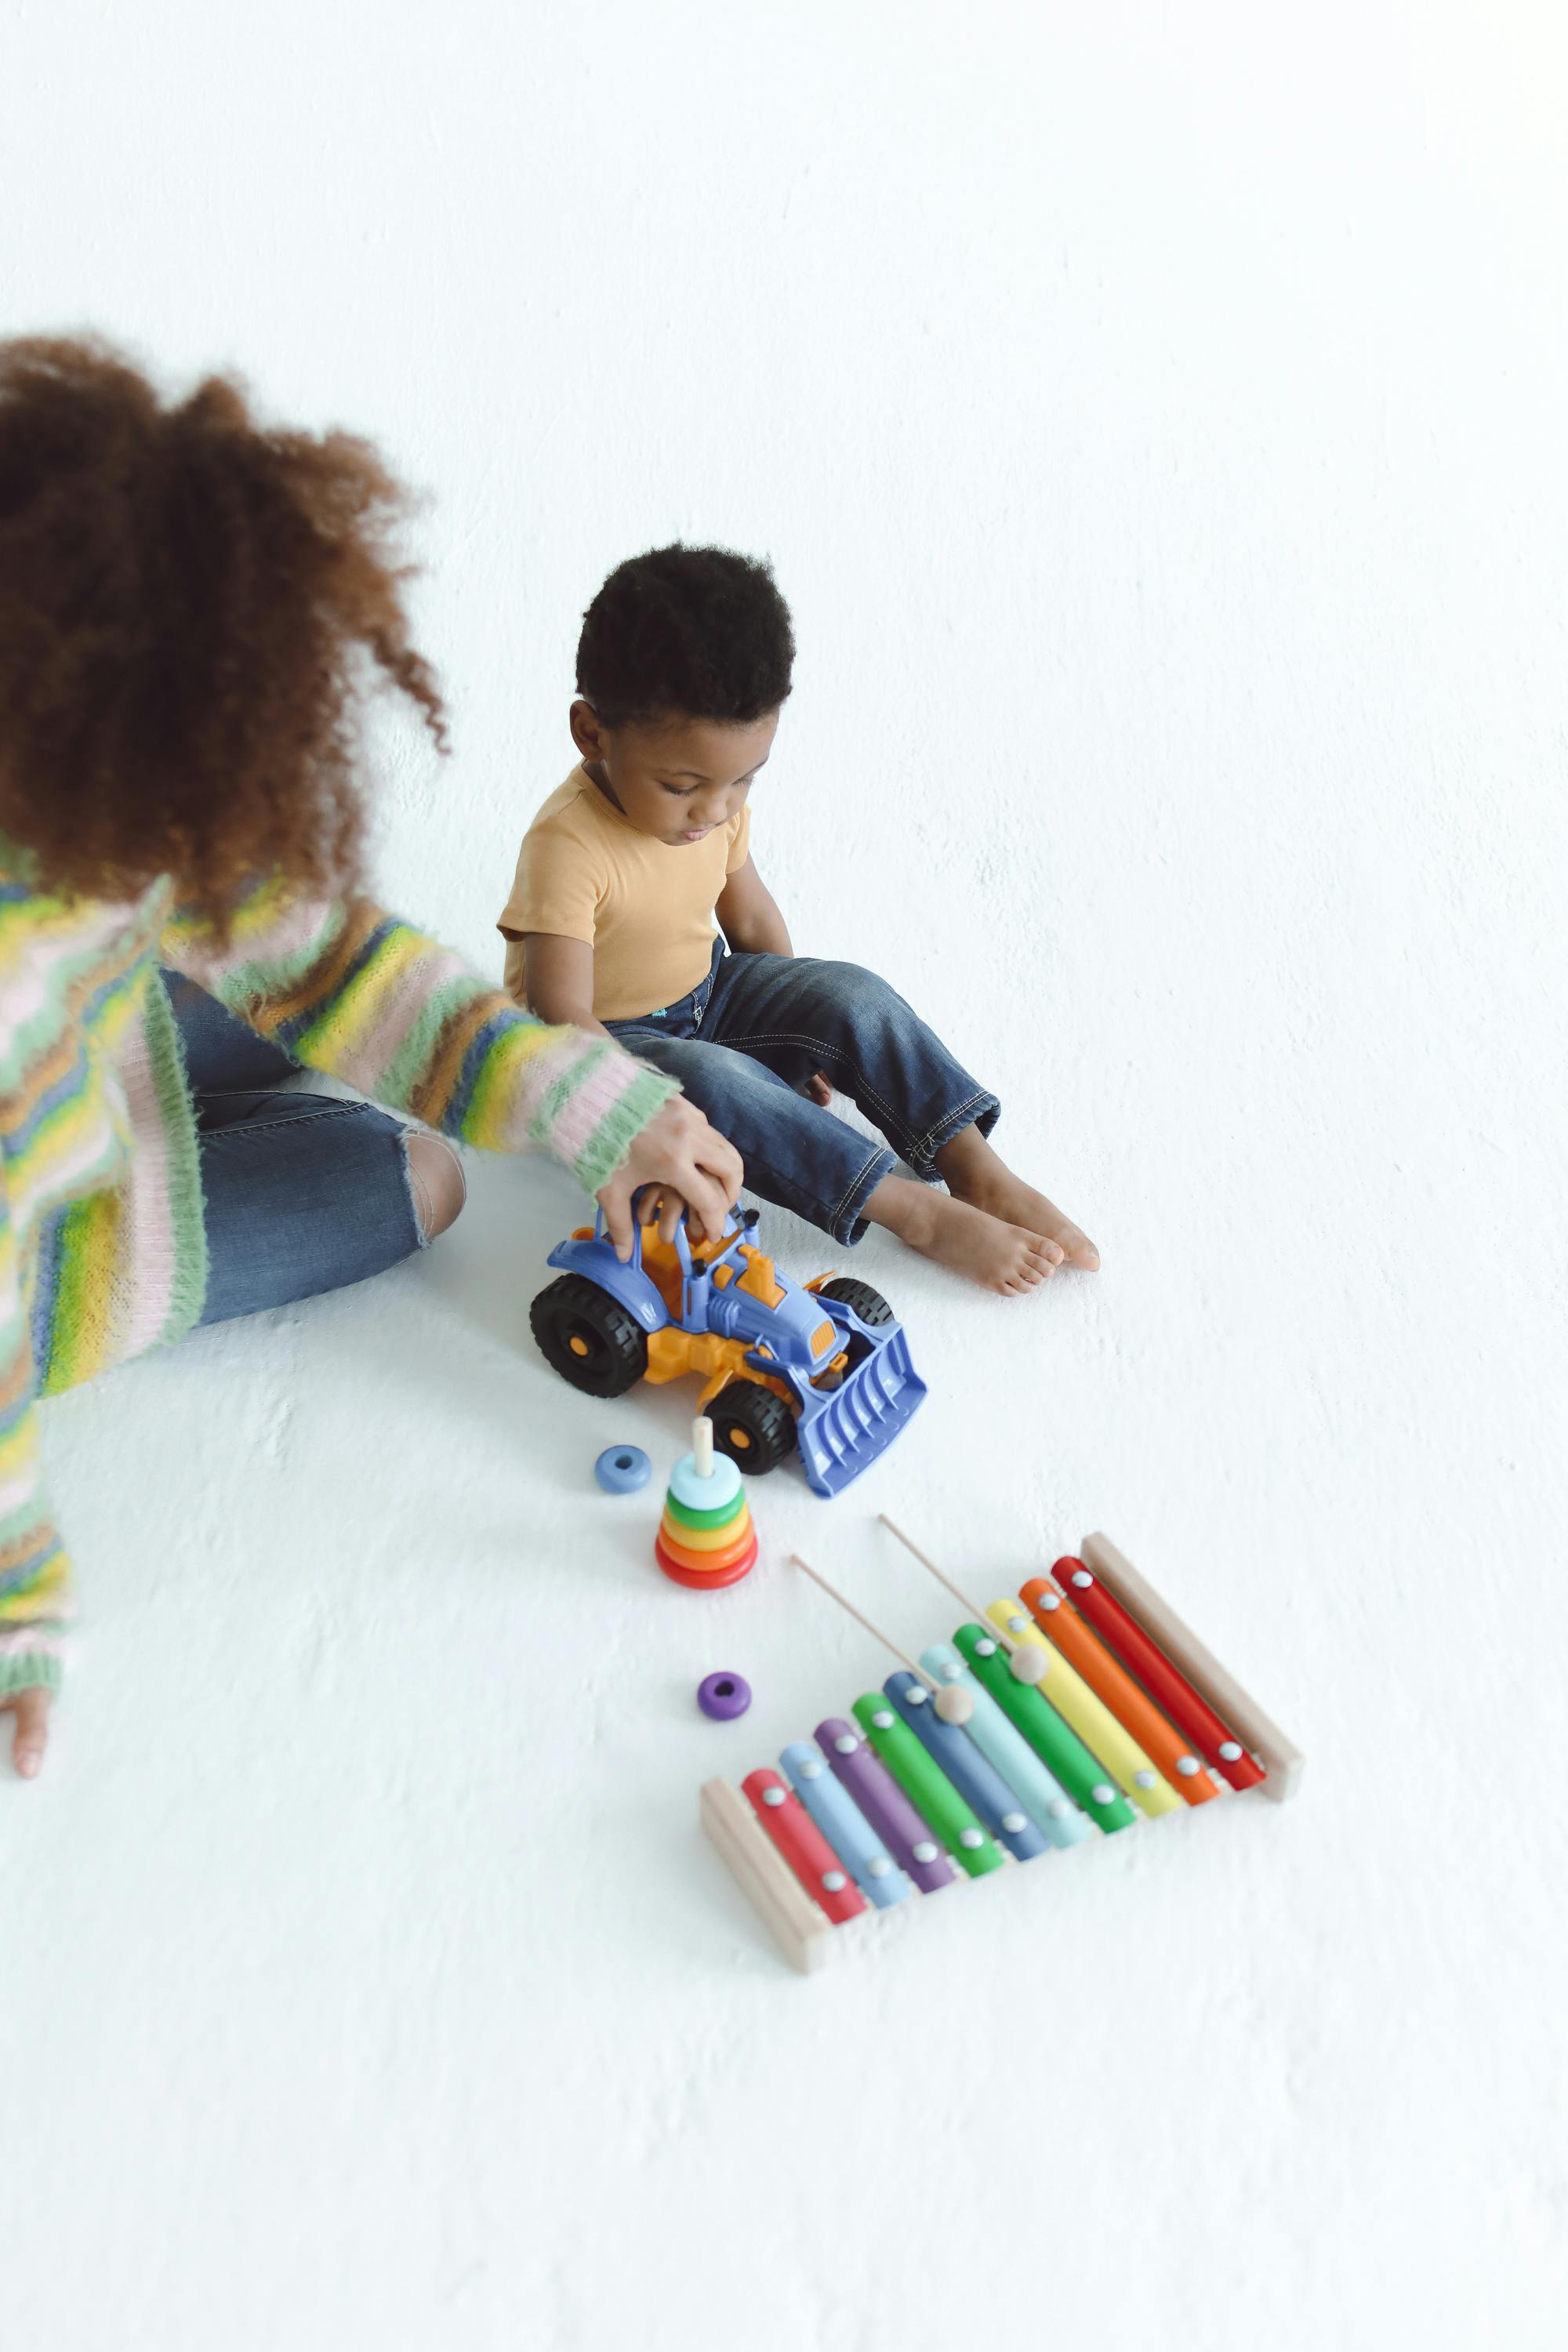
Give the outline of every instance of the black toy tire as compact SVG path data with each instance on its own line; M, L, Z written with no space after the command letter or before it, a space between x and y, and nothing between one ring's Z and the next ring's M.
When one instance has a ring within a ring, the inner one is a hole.
M789 1406L775 1392L756 1382L743 1380L729 1382L710 1407L715 1449L727 1454L745 1475L762 1475L778 1466L794 1448L796 1440L795 1419Z
M585 1276L567 1273L535 1297L529 1316L533 1337L551 1368L580 1391L604 1400L621 1396L644 1377L648 1365L646 1336L628 1310Z
M893 1309L882 1296L869 1285L856 1277L833 1277L820 1286L817 1295L828 1297L847 1306L867 1325L873 1328L889 1324L896 1319Z

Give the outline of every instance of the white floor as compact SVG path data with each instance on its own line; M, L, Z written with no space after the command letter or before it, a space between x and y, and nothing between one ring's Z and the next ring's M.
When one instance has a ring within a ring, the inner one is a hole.
M1048 2338L1095 2352L1247 2343L1268 2352L1557 2352L1567 2296L1563 1264L1561 196L1549 159L1560 84L1528 10L1358 11L1286 48L1248 12L1201 5L1175 29L1073 30L1053 11L661 12L382 8L249 34L171 4L154 39L68 2L4 35L35 101L0 167L14 223L3 324L99 320L183 365L234 357L291 414L360 422L437 493L422 608L458 711L458 759L435 777L405 736L388 747L387 895L485 956L519 827L559 772L574 617L615 557L676 530L772 550L801 624L802 682L755 810L758 855L809 951L856 954L904 985L1005 1099L1001 1144L1091 1228L1105 1271L1002 1307L870 1240L855 1265L897 1300L932 1394L900 1448L832 1507L783 1472L752 1491L765 1559L731 1596L688 1597L652 1568L657 1496L603 1498L592 1458L625 1436L668 1465L687 1402L668 1391L595 1408L554 1383L530 1346L526 1307L577 1204L553 1171L486 1164L448 1241L374 1286L201 1338L50 1409L50 1465L81 1574L82 1645L45 1780L0 1785L0 2336L17 2352L865 2351ZM912 1646L950 1632L952 1613L873 1525L887 1508L989 1599L1099 1526L1115 1535L1309 1752L1300 1801L1220 1805L900 1915L826 1978L791 1979L697 1833L699 1781L750 1769L881 1677L875 1648L785 1564L804 1546ZM738 1727L704 1723L692 1692L719 1665L756 1687ZM764 1228L794 1273L834 1262L804 1226Z

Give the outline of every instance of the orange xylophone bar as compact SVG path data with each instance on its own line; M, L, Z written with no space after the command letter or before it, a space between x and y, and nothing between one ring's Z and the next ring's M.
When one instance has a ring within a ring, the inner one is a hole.
M1031 1578L1019 1591L1040 1629L1136 1741L1188 1805L1214 1800L1220 1793L1204 1768L1189 1735L1176 1728L1112 1654L1058 1587L1066 1570L1083 1568L1079 1560L1065 1559L1057 1562L1052 1578Z

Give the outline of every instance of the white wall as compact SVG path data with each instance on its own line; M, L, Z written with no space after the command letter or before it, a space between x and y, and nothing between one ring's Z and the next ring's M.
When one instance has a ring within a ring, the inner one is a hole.
M755 812L758 854L806 950L853 952L917 993L1005 1098L1003 1141L1100 1240L1104 1274L1006 1310L868 1244L862 1267L900 1299L934 1393L916 1440L828 1515L781 1476L756 1498L770 1562L723 1604L654 1590L647 1513L593 1497L586 1467L610 1433L673 1450L681 1406L667 1395L603 1415L553 1387L528 1347L525 1305L572 1205L562 1179L486 1168L452 1242L375 1289L211 1336L53 1409L53 1466L79 1560L89 1633L47 1780L0 1789L0 2314L28 2352L538 2346L856 2352L1046 2327L1087 2347L1252 2340L1273 2352L1557 2345L1566 2278L1563 2138L1563 33L1540 5L1140 8L668 5L13 5L0 10L0 331L96 324L184 375L236 363L282 416L362 427L431 494L418 612L456 709L457 759L441 772L402 726L382 744L387 894L486 959L521 824L569 761L563 722L577 614L616 559L678 533L769 551L798 617L801 680ZM921 1640L948 1630L869 1531L886 1507L994 1589L1103 1524L1193 1612L1312 1753L1300 1807L1226 1811L939 1907L827 1984L781 1979L691 1828L698 1780L758 1762L882 1670L783 1565L801 1541ZM718 1664L750 1674L758 1705L732 1736L692 1718L690 1686ZM777 1219L785 1261L815 1272L817 1244Z

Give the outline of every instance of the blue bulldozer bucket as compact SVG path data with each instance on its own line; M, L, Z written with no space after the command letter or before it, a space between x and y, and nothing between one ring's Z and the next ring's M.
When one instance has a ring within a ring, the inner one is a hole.
M885 1451L926 1396L926 1385L914 1370L903 1328L898 1325L868 1354L838 1389L826 1393L806 1388L797 1431L798 1448L807 1480L816 1492L829 1498L838 1494Z

